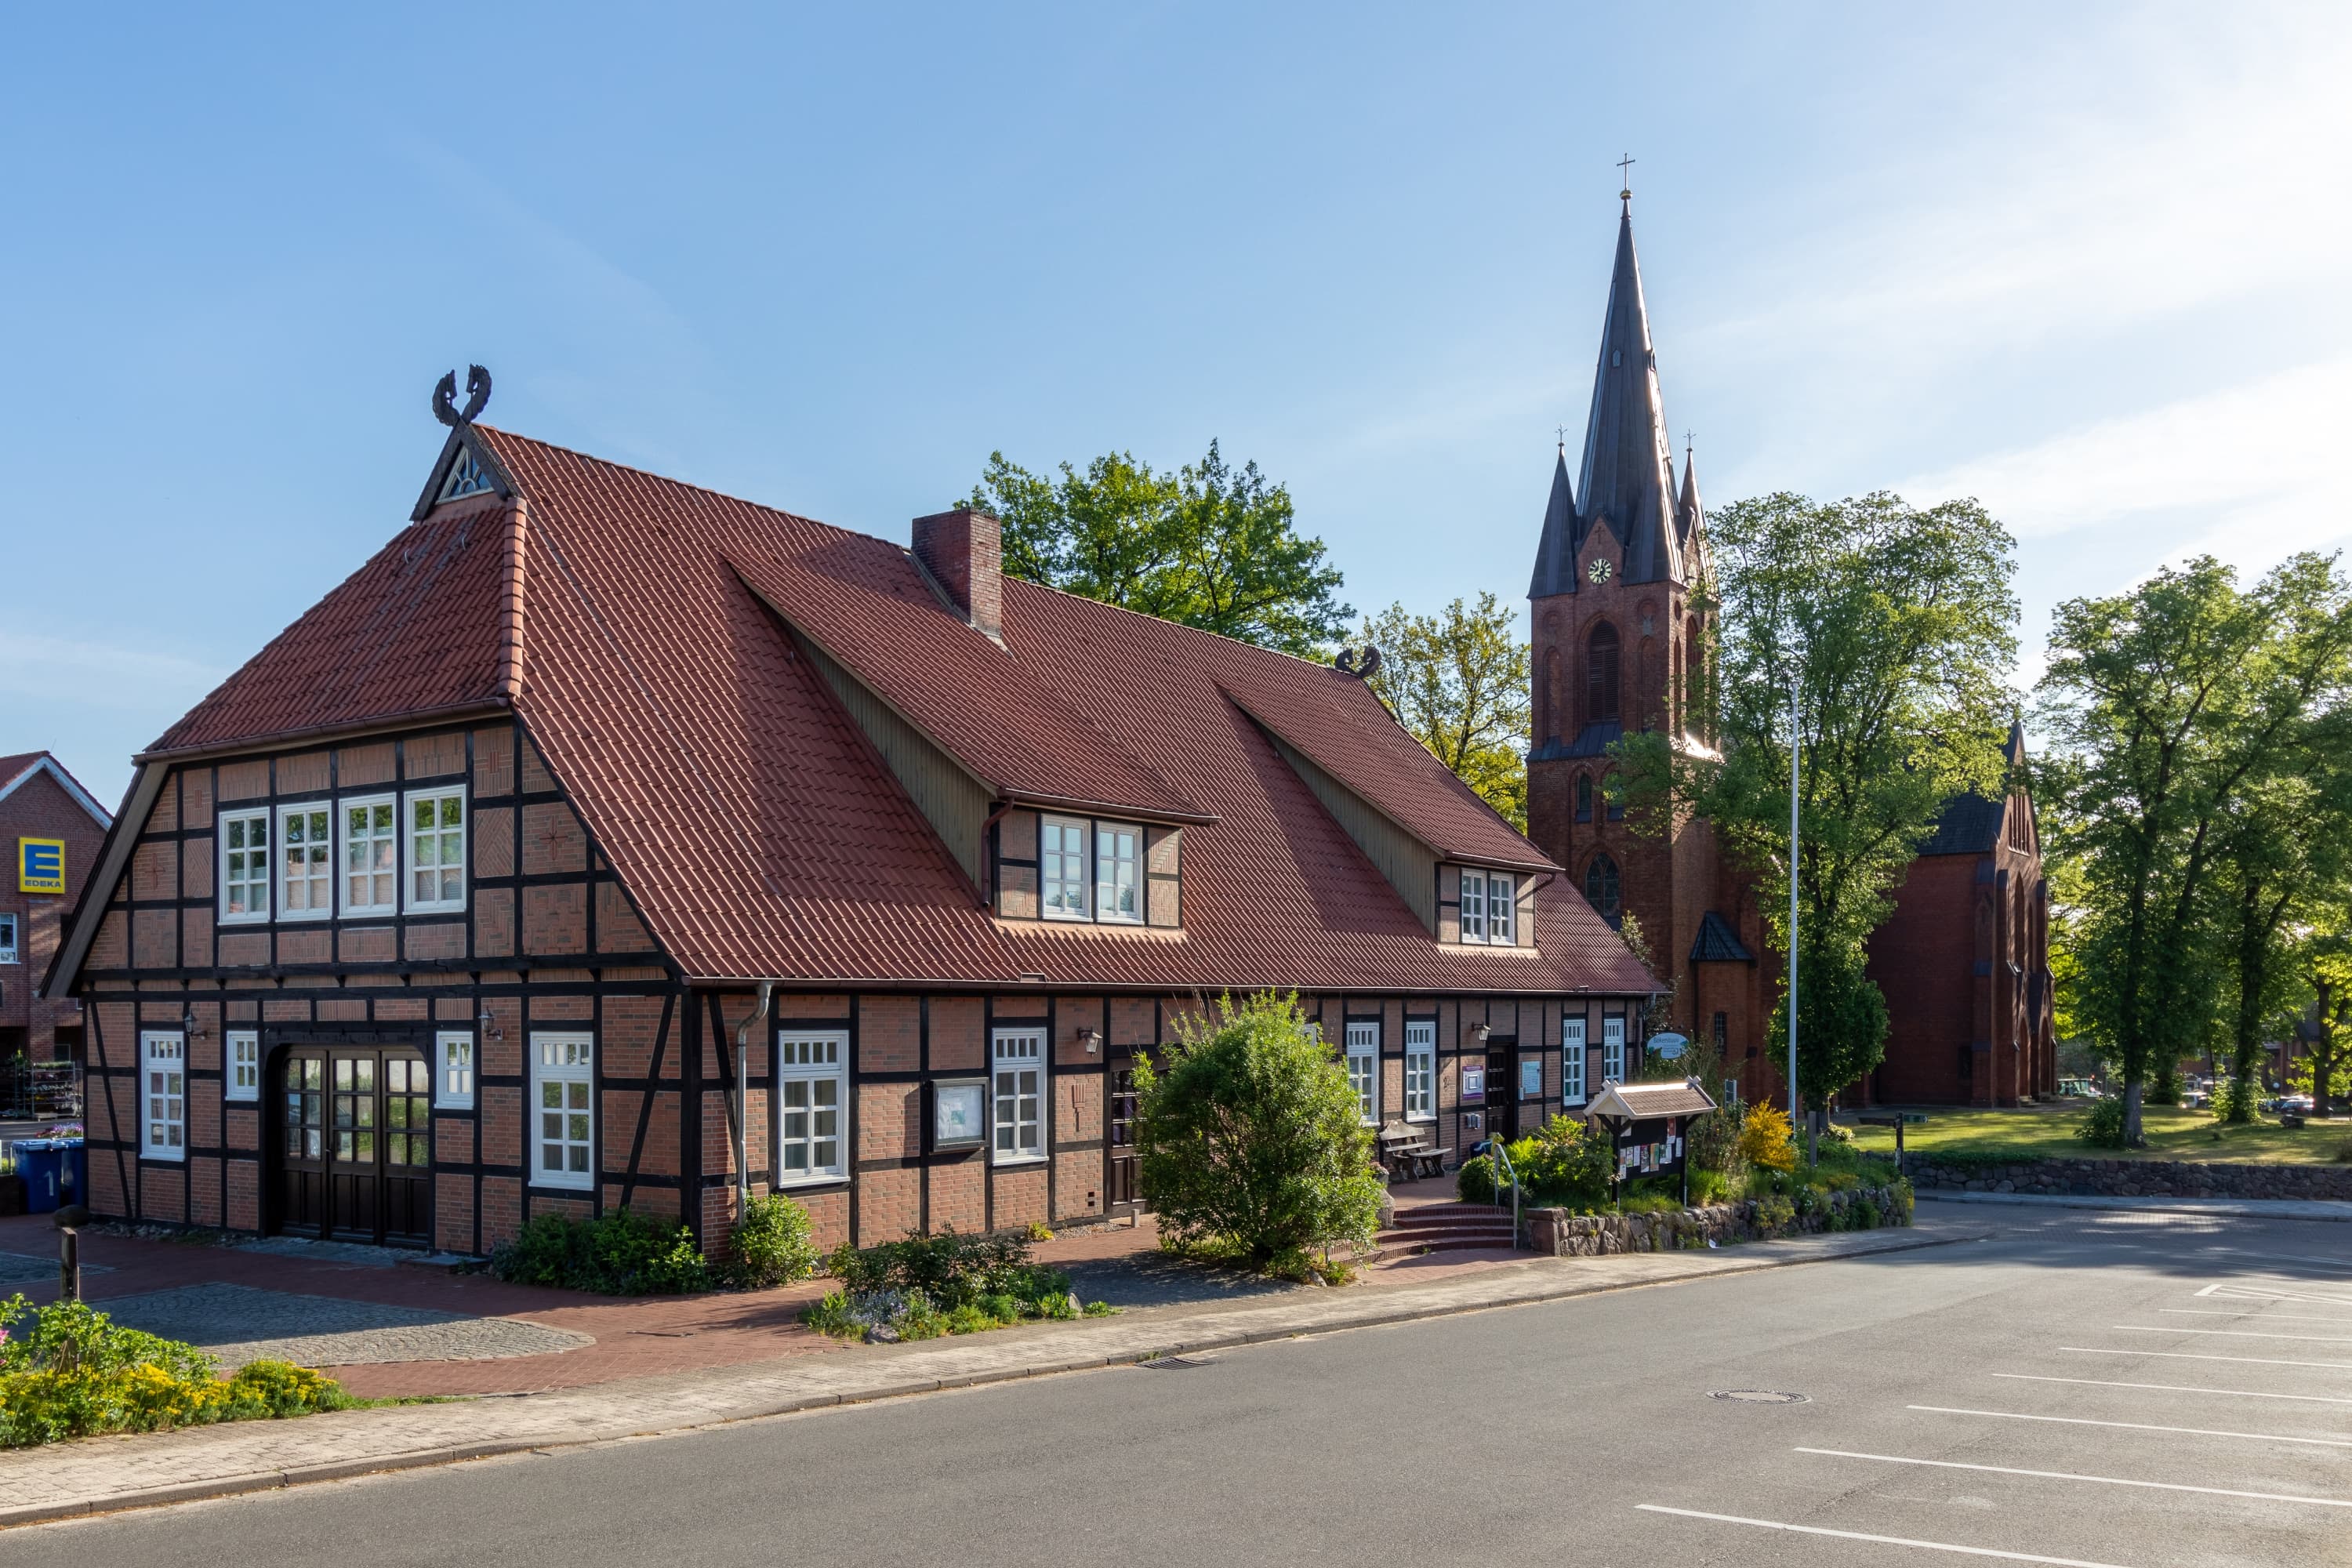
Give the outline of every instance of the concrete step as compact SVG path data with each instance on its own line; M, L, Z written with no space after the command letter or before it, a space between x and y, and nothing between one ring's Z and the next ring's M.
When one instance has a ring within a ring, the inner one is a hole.
M1396 1226L1446 1225L1461 1222L1496 1222L1509 1224L1509 1208L1480 1204L1443 1203L1395 1208L1391 1222Z
M1376 1237L1377 1245L1386 1253L1409 1256L1421 1253L1476 1249L1513 1249L1513 1241L1507 1226L1491 1232L1439 1231L1434 1230L1383 1231Z

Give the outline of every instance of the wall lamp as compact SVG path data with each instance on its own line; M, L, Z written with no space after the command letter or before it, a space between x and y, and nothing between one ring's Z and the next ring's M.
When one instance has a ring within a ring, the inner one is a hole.
M184 1005L183 1017L181 1021L184 1034L191 1039L203 1037L206 1032L201 1026L191 1004Z
M503 1039L503 1034L495 1016L485 1005L477 1020L482 1037L488 1039Z
M1077 1030L1077 1038L1084 1045L1088 1055L1099 1054L1104 1043L1104 1036L1101 1030L1090 1027Z
M1490 1024L1482 1021L1472 1026L1470 1032L1473 1038L1483 1045L1489 1040L1493 1032Z

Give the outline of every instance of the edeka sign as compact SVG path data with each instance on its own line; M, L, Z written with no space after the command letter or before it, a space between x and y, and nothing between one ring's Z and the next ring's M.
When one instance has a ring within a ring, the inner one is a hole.
M65 840L24 837L17 841L18 889L21 893L62 895L66 893Z

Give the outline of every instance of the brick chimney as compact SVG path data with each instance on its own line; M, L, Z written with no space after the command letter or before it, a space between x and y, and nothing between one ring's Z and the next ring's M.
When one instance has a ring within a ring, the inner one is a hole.
M993 640L1002 641L1002 528L997 517L972 509L959 509L912 520L912 547L914 554L971 626Z

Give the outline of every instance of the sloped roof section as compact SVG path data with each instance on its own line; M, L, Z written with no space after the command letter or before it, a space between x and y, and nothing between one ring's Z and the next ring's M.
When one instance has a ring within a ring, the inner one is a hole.
M36 776L46 773L102 827L111 826L112 815L47 750L0 757L0 800L4 800Z

